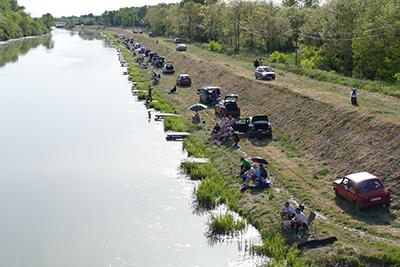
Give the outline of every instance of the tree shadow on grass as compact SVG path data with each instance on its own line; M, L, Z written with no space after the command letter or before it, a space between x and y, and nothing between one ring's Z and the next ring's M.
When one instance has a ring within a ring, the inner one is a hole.
M391 212L390 209L383 207L376 207L366 208L360 211L357 210L353 204L346 200L340 197L336 197L335 202L340 208L355 219L373 225L389 225L396 219L396 215Z

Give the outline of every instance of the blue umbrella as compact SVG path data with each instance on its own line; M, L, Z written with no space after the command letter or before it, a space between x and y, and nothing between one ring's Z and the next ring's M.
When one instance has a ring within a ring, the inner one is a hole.
M195 104L191 106L187 109L194 111L201 111L207 109L207 106L202 104Z

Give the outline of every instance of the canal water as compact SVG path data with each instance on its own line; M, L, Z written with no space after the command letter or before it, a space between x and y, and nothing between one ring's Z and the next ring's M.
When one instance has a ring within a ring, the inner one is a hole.
M14 267L97 266L256 266L262 259L250 255L245 249L249 242L257 241L259 234L251 227L244 235L219 242L206 238L208 215L195 215L191 206L195 184L179 172L180 162L186 157L180 142L166 142L162 123L148 122L145 107L130 94L131 86L123 72L115 49L106 41L92 36L60 30L54 30L51 38L32 39L0 44L0 213L0 266Z

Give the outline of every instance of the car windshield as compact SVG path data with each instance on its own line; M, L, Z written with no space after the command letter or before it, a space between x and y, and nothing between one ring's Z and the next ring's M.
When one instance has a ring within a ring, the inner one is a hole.
M168 70L172 70L173 68L173 66L171 65L166 65L166 69Z
M262 72L270 72L273 70L271 68L265 67L263 68L259 68L259 71Z
M360 184L360 191L361 193L365 193L379 189L383 188L383 186L380 182L379 180L367 180L369 181L365 181Z

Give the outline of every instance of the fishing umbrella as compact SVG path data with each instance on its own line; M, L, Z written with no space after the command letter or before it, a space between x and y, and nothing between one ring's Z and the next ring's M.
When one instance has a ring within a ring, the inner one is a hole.
M199 103L200 104L195 104L189 107L188 109L194 111L198 111L196 112L201 111L207 109L207 106Z
M254 157L250 159L252 160L251 161L255 163L264 164L266 165L269 164L268 161L261 157Z

